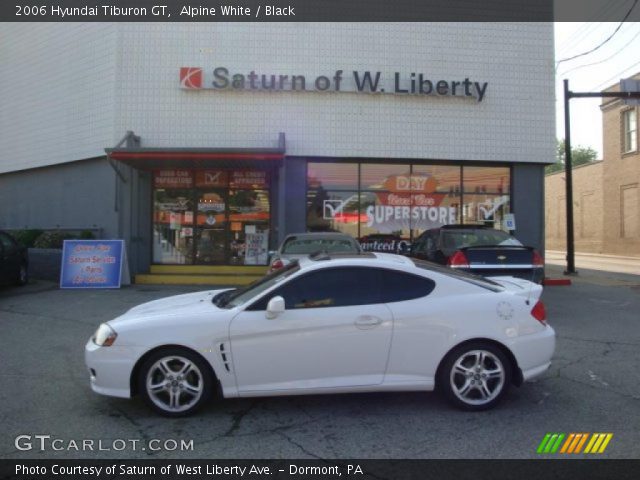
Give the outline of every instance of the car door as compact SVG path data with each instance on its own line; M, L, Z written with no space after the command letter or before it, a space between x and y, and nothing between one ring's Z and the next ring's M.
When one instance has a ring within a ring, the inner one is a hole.
M378 269L360 267L336 267L317 270L293 278L249 306L232 320L230 327L230 339L234 370L240 395L268 391L291 391L373 385L381 383L385 373L392 336L392 316L389 308L381 302L382 277ZM264 315L269 300L278 295L285 299L285 311L272 320Z

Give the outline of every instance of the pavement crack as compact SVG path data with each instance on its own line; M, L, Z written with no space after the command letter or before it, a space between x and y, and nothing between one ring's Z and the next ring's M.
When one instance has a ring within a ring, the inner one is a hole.
M640 342L625 342L605 340L589 339L582 338L556 334L556 337L560 339L564 339L581 342L591 343L595 343L607 345L611 349L612 349L611 345L632 346L640 346Z
M563 375L558 372L557 378L562 378L560 379L566 380L586 386L599 390L610 392L621 397L633 400L640 400L640 395L635 395L618 391L618 390L610 388L609 386L600 385L590 382L583 381L570 377Z
M153 456L156 452L148 449L147 447L149 444L151 439L147 433L144 430L143 426L127 413L124 409L114 406L112 407L118 414L132 425L140 436L144 443L143 451L149 456Z
M313 453L307 449L301 444L292 439L289 435L282 431L273 432L285 439L286 441L300 449L303 453L313 458L327 462L327 460Z
M245 417L250 414L257 404L257 401L253 401L248 407L242 410L232 413L232 423L230 427L221 437L229 437L233 436L236 431L240 429L241 424Z

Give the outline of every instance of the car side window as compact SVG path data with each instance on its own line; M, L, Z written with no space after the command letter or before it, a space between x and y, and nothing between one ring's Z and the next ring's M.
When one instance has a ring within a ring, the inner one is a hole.
M382 274L380 269L363 267L336 267L315 271L291 280L264 297L246 309L250 311L265 311L269 300L278 295L284 297L286 309L320 308L375 304L383 303L382 288Z
M435 289L435 282L428 278L408 273L392 270L384 270L383 276L383 299L384 303L390 303L411 300L424 297L430 294Z

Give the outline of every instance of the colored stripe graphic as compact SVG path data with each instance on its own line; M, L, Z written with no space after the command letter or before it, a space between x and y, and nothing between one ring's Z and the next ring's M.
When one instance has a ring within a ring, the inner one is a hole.
M540 444L537 450L537 453L556 453L561 443L565 436L565 433L547 433Z
M551 432L545 435L537 449L537 454L553 454L557 453L564 454L581 454L579 453L599 454L603 453L606 449L613 436L613 433L570 433L568 434ZM585 443L587 447L583 450Z
M614 434L608 433L594 433L586 448L584 453L590 453L592 454L597 453L603 453L605 450L613 435Z

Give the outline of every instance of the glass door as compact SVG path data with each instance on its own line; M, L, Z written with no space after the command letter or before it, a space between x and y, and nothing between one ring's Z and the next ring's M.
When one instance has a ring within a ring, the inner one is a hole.
M193 228L193 210L192 191L188 189L162 189L154 189L154 217L153 240L153 263L164 264L192 264Z
M225 264L229 257L228 226L227 192L223 189L198 189L196 193L197 199L196 222L194 234L194 263L207 265L216 264Z

